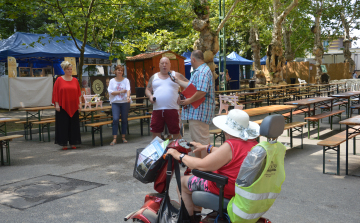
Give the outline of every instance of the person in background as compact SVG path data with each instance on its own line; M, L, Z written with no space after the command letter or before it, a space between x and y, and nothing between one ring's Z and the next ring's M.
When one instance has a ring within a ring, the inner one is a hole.
M194 69L193 73L189 82L184 81L180 79L175 80L181 87L186 88L190 83L194 85L197 90L195 94L191 97L180 101L180 105L189 105L186 110L183 107L182 114L182 120L189 120L189 127L191 138L194 141L206 145L210 143L209 125L210 125L214 116L215 104L215 97L213 81L213 75L209 67L204 61L204 57L203 52L199 50L194 50L191 55L191 63ZM205 97L205 101L200 104L196 109L190 104L202 98ZM205 157L207 155L206 151L195 151L195 156L201 158Z
M178 78L184 81L188 81L183 75L177 72L171 70L171 64L169 58L165 57L162 57L159 64L160 72L156 73L150 77L145 93L149 100L153 105L153 112L151 118L150 130L151 130L153 138L157 137L161 138L161 134L164 130L165 122L166 124L170 135L173 135L173 138L177 139L181 138L180 131L180 124L179 103L178 105L179 97L179 85L172 80L174 78ZM154 102L154 97L156 99Z
M111 79L108 87L109 97L110 103L112 107L113 125L112 124L113 141L109 144L114 146L117 142L117 139L119 120L121 114L121 125L122 141L127 144L126 135L127 128L128 122L128 114L130 107L130 100L131 102L130 95L131 91L130 90L130 83L128 79L123 76L124 72L124 67L120 65L115 67L115 73L116 77Z
M358 77L358 76L355 70L354 69L353 75L353 79L357 79Z
M231 79L229 75L228 69L226 69L226 77L227 89L225 90L231 90L230 82L229 82Z
M65 73L64 75L57 78L54 85L53 89L52 102L55 106L56 111L55 116L55 144L63 146L62 150L67 150L68 142L72 149L76 149L76 145L81 144L80 124L79 119L79 113L81 110L81 96L80 87L79 83L77 79L72 77L72 65L68 61L64 61L60 64Z

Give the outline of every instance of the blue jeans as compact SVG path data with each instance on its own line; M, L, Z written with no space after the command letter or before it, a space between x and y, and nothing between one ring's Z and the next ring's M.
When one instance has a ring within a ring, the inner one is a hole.
M112 103L112 112L113 120L112 131L113 135L117 135L118 131L119 119L121 114L121 132L124 136L126 133L128 122L128 114L130 107L130 103Z

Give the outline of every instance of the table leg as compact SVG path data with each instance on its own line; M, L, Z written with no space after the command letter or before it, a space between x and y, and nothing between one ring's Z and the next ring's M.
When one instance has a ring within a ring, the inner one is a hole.
M346 125L346 175L348 175L348 131L349 127L350 126Z
M349 118L350 112L349 113L350 109L351 97L348 98L347 111L347 118Z
M38 128L39 132L39 141L41 141L41 125L39 124ZM38 119L39 123L41 120L40 112L41 112L39 109L38 114Z
M0 146L1 160L1 165L4 165L3 154L3 141L0 141Z

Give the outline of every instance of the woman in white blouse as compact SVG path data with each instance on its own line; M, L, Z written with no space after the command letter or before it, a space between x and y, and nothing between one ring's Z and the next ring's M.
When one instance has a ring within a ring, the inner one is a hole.
M130 83L127 78L123 77L124 71L124 67L120 65L115 67L115 73L116 77L111 79L108 88L110 104L112 105L112 109L113 123L112 129L113 135L113 141L109 144L114 146L117 142L117 137L119 120L121 114L121 126L122 140L125 144L127 141L125 137L127 129L128 121L128 114L130 107Z

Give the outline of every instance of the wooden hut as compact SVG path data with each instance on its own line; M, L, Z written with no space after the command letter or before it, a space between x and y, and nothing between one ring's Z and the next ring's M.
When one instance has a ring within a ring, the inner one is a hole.
M130 81L132 92L135 93L135 87L146 87L148 83L149 78L154 74L160 71L159 67L160 59L163 57L169 57L171 64L171 69L184 75L185 75L185 68L184 61L186 58L171 51L161 51L157 52L145 53L131 57L127 57L126 61L127 73L127 77Z

